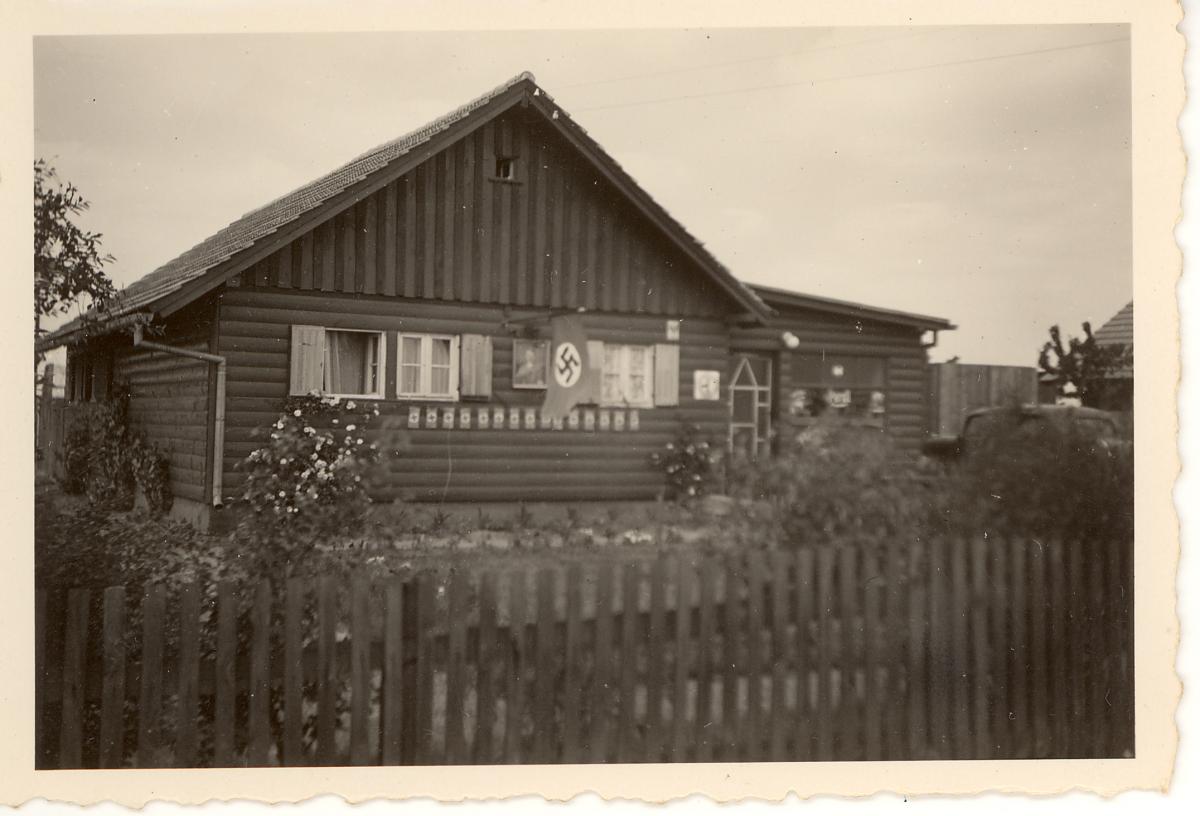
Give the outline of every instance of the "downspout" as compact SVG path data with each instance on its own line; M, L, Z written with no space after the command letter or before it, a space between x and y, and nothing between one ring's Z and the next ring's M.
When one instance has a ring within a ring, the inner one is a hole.
M165 345L143 339L143 325L135 325L133 331L133 345L183 357L199 360L216 365L215 404L215 411L213 435L213 463L212 506L222 507L223 475L223 460L225 429L226 360L223 356Z

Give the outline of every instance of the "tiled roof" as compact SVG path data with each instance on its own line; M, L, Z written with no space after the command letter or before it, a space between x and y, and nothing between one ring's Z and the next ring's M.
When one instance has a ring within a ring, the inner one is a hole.
M372 149L326 175L242 216L184 253L126 287L103 313L92 312L65 325L39 341L39 348L53 347L80 328L85 321L93 321L101 327L113 319L141 310L149 310L157 302L273 233L430 140L522 82L534 83L535 93L552 102L551 97L538 87L531 72L523 72L470 102L410 133ZM767 314L769 310L752 290L732 275L702 244L647 195L650 203L713 269L753 307ZM563 111L560 119L580 132L615 171L636 187L636 182Z
M1132 346L1134 341L1133 328L1133 302L1131 301L1102 326L1093 333L1098 345L1123 345Z
M751 284L750 288L769 304L814 309L820 311L829 311L872 319L885 323L894 323L916 326L927 329L950 330L957 328L952 322L944 318L872 306L859 303L803 293L757 284Z

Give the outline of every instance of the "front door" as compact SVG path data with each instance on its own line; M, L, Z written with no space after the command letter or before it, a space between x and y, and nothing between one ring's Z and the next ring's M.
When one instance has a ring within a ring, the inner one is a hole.
M770 453L773 375L772 357L766 355L745 353L735 355L733 361L733 373L730 379L730 451L740 451L752 459Z

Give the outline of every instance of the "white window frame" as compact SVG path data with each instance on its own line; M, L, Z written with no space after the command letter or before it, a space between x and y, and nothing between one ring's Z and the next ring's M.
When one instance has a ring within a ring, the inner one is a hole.
M619 344L605 342L604 347L604 358L599 369L601 380L599 391L602 407L625 407L654 408L655 350L653 344ZM646 381L644 398L632 401L623 397L629 393L631 348L645 351L645 367L644 374ZM623 398L616 401L605 398L604 380L607 360L610 353L618 355L618 370Z
M460 401L461 386L460 381L460 364L461 340L459 335L407 332L397 333L396 388L397 400L414 400L452 402ZM450 361L449 370L450 394L431 394L432 352L432 344L433 340L446 340L450 342ZM420 358L419 390L413 393L403 392L404 343L405 339L420 339Z
M376 399L383 399L385 395L387 335L385 331L334 327L323 327L322 342L322 382L321 395L339 398ZM324 364L330 334L334 332L368 334L374 334L377 338L375 390L369 393L344 393L325 390L324 383L328 372Z

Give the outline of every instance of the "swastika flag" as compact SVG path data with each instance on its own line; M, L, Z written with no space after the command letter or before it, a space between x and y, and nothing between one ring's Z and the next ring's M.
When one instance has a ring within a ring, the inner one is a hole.
M592 391L589 363L587 353L587 341L581 318L574 314L551 317L552 337L550 355L550 375L548 379L546 395L542 410L552 421L564 419L575 405L590 398Z

